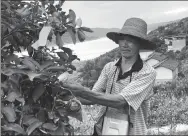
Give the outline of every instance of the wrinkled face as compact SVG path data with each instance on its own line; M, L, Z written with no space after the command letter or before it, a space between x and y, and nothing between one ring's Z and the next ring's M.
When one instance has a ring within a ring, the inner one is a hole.
M122 57L127 58L132 58L133 56L137 56L139 53L139 47L140 49L139 41L133 37L122 35L124 36L120 36L118 40L119 47Z

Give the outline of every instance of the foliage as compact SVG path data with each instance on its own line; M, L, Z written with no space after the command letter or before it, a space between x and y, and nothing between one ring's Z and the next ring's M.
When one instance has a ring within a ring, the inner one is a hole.
M82 85L92 88L95 83L97 80L101 72L101 71L105 65L109 62L113 61L118 58L120 58L120 53L118 48L116 48L111 51L107 53L102 55L97 58L96 59L87 61L83 68L82 67L79 71L80 73L79 77L82 78Z
M82 111L81 104L74 96L71 91L61 87L62 82L58 78L58 76L67 72L71 73L77 69L72 65L72 61L79 58L75 55L72 54L72 50L63 46L62 36L65 32L69 33L74 44L76 43L75 37L77 36L82 43L85 39L85 35L83 31L92 32L91 28L84 27L80 18L76 20L76 15L74 11L70 9L68 14L62 10L61 6L63 5L64 0L55 1L39 0L27 2L21 1L1 1L1 11L2 15L1 22L1 44L2 42L1 51L1 99L2 101L1 106L2 108L1 113L2 135L24 135L26 134L41 135L45 134L50 135L74 135L74 128L70 125L68 116L74 117L81 121L82 121ZM48 47L54 36L57 45L61 51L57 51L54 49L50 50ZM15 53L20 52L24 49L28 52L29 56L23 56L19 58Z
M155 90L155 95L151 98L150 103L151 104L150 109L148 120L148 126L155 126L157 125L159 127L168 125L173 124L173 125L181 123L182 124L187 124L188 114L187 104L188 98L187 89L186 85L184 85L185 82L182 82L182 80L178 80L179 84L176 88L172 88L172 87L171 83L163 84L156 86L155 85L154 92ZM188 80L186 80L186 81L187 84Z
M148 34L152 40L153 37L160 37L173 35L186 34L188 33L188 17L187 17L185 18L184 18L176 22L170 23L166 25L158 27L158 29L152 31Z

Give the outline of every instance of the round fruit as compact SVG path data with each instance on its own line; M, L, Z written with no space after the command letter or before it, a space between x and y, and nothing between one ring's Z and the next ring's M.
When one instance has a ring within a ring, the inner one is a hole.
M79 111L81 108L81 104L78 100L74 99L71 99L68 104L71 111Z

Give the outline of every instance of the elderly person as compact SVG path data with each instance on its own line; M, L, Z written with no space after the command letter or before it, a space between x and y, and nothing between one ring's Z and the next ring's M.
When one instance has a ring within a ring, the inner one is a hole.
M71 90L76 96L81 98L80 101L84 104L98 104L103 106L98 116L97 123L95 124L94 133L93 135L100 135L102 134L104 118L106 113L109 109L114 113L122 111L128 113L129 110L130 117L129 122L130 122L128 134L131 135L146 135L147 130L146 126L146 122L148 107L148 100L153 93L152 89L156 78L156 73L154 69L146 63L140 58L139 51L143 49L146 50L153 50L155 47L153 43L147 39L147 25L145 21L139 18L128 18L125 22L122 28L119 32L111 32L107 33L107 37L112 40L117 44L119 44L119 48L121 53L121 58L116 61L107 63L104 67L99 77L92 90L92 92L88 89L77 83L65 83L63 86Z

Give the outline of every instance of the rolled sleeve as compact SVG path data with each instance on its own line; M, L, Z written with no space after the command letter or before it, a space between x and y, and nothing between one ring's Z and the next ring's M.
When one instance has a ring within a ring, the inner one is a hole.
M100 93L104 93L106 89L107 81L107 74L108 64L106 64L101 72L101 73L98 79L94 85L92 91L99 92Z
M152 72L148 72L148 73L141 74L134 80L132 80L132 82L124 88L120 94L120 95L124 97L124 98L131 107L136 111L137 111L141 104L150 93L150 90L151 92L156 78L156 72L153 70Z

